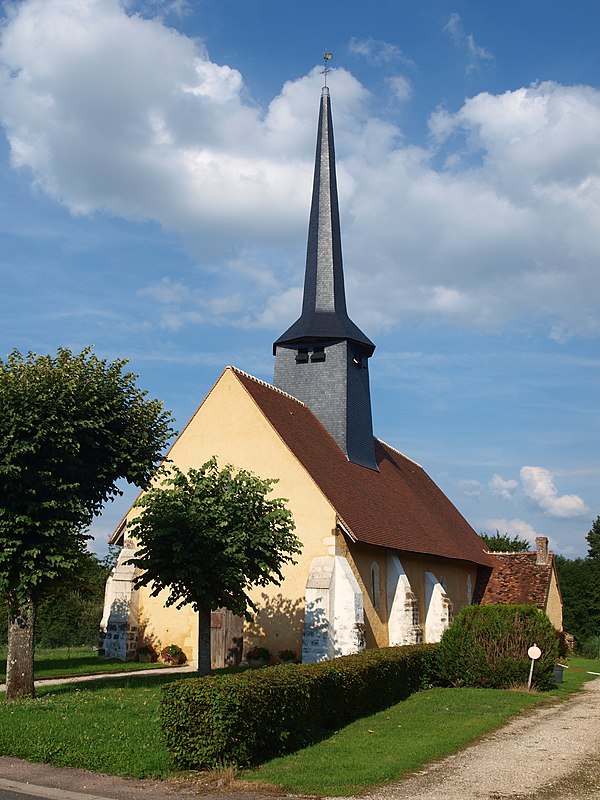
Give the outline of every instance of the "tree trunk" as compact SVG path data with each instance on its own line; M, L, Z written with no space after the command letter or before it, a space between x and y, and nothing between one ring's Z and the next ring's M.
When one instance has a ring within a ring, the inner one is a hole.
M199 612L199 642L198 665L198 672L202 675L208 675L211 671L211 613L210 609L201 608Z
M31 698L35 697L34 682L34 633L35 611L34 603L31 597L19 605L15 596L9 593L8 647L6 679L6 700L11 701L26 698Z

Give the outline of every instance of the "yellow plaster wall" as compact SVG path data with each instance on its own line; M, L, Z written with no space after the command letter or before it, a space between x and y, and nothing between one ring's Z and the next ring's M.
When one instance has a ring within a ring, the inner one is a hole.
M231 464L235 467L247 469L262 478L280 478L272 491L275 496L287 498L296 526L296 534L303 543L303 551L297 558L297 566L289 565L283 570L285 582L281 587L271 585L254 591L251 596L261 612L245 631L245 643L252 644L265 641L274 656L280 649L289 648L301 653L306 579L313 557L331 554L336 530L336 518L333 508L263 416L232 370L227 368L170 451L169 458L183 471L202 465L215 454L220 465ZM197 631L196 614L188 607L179 611L164 607L164 597L151 598L147 590L141 590L141 618L147 620L147 633L164 644L175 643L183 647L190 661L197 660Z
M387 550L346 541L345 553L339 552L347 557L362 590L365 616L365 633L367 647L384 647L389 645L387 622L388 617L387 600ZM426 613L425 602L425 572L431 572L446 585L446 592L452 601L454 616L467 605L467 576L471 575L471 586L474 587L477 574L477 565L447 559L397 552L419 605L421 626L424 630ZM371 597L371 567L374 561L379 565L379 609L374 609Z
M184 650L188 661L194 662L197 657L198 618L188 605L180 610L164 606L168 596L168 591L163 591L156 597L151 597L149 587L140 588L140 637L143 641L152 643L157 650L174 643Z
M563 606L556 575L555 569L553 567L546 606L546 613L554 627L560 631L563 629Z
M306 580L313 557L335 554L346 556L363 592L366 642L367 647L387 646L387 554L383 549L351 542L336 529L336 516L333 508L258 409L232 370L227 368L171 449L168 457L183 471L200 466L215 454L220 464L248 469L263 478L280 477L273 491L276 496L287 498L303 548L296 565L285 567L282 587L271 585L254 591L251 597L260 609L253 622L246 625L244 634L245 644L265 643L275 657L280 649L291 648L301 653ZM140 590L140 618L147 638L162 646L174 643L182 647L190 661L197 661L197 616L188 605L180 610L165 607L167 592L153 598L146 587ZM454 615L467 604L466 581L469 573L474 588L477 568L470 564L438 558L398 553L419 604L422 627L425 621L424 573L431 570L439 580L443 578L453 605ZM374 609L370 594L371 566L374 561L379 565L379 609ZM128 519L139 512L131 510Z
M385 647L389 644L387 624L388 615L387 602L387 551L383 549L352 542L346 542L346 548L340 554L346 556L363 594L363 601L366 648ZM379 604L377 610L374 606L371 591L371 570L373 562L379 566Z

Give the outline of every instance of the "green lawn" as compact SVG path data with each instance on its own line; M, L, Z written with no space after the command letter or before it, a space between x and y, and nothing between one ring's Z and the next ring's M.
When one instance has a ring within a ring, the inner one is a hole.
M0 754L64 766L78 767L95 771L133 777L167 778L171 773L171 759L162 741L158 713L160 687L167 681L187 676L154 675L46 687L39 690L37 700L10 703L0 698Z
M439 688L413 695L405 701L373 716L354 722L320 743L293 754L275 759L254 770L243 772L244 779L274 785L280 790L304 794L346 795L365 791L375 785L399 778L402 774L420 768L425 762L454 752L488 731L500 726L512 716L533 706L566 697L594 676L566 669L562 686L551 692L539 694L498 690ZM574 658L568 662L579 669L600 671L600 662Z
M567 671L564 685L553 692L540 695L494 690L436 689L420 693L387 710L356 722L311 748L270 762L255 770L242 773L243 779L273 784L284 791L338 795L351 793L397 778L404 772L418 768L427 761L454 751L483 733L501 724L510 716L534 705L565 696L579 687L588 676L581 672ZM133 777L166 778L173 774L170 758L162 741L158 713L161 686L168 681L183 679L186 675L159 674L41 688L37 700L8 703L0 698L0 754ZM572 666L600 672L600 662L571 659Z
M166 666L163 664L147 664L136 662L124 662L113 659L105 660L97 656L89 645L48 649L38 648L35 653L35 679L41 678L123 671L151 668L160 668ZM6 675L6 647L0 647L0 682L4 682Z

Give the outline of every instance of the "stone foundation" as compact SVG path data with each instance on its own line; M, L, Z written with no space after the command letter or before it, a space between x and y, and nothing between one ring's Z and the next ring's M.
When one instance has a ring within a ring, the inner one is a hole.
M346 558L339 556L326 556L315 558L312 563L306 587L306 600L302 655L302 662L312 663L354 653L364 649L364 620L362 592Z
M453 605L442 584L432 572L425 572L425 594L426 606L425 639L428 643L436 642L440 641L444 631L448 628L452 620Z
M127 541L119 555L117 562L106 583L105 593L104 612L100 627L98 656L129 661L135 657L139 632L139 604L138 593L133 587L133 582L136 575L135 567L124 563L135 554L135 548Z
M390 646L416 644L423 642L423 632L421 627L418 600L411 587L409 580L397 555L393 553L388 553L387 568L388 633Z

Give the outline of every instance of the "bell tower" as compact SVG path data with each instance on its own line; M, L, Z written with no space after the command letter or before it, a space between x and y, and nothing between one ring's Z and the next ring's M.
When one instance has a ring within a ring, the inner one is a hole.
M351 462L377 470L372 425L368 362L376 347L350 319L346 308L332 118L329 88L325 85L322 90L318 127L312 198L309 226L303 300L301 315L273 345L275 358L274 385L305 403L329 432Z

